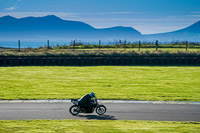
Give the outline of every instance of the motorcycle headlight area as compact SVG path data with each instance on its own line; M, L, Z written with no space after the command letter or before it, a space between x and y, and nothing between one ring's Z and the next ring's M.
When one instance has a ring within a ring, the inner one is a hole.
M78 101L71 101L76 105L78 105Z

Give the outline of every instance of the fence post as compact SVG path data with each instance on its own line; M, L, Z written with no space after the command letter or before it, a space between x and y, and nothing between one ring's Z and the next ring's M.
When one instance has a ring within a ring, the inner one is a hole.
M49 40L47 40L47 49L49 49L50 48L49 44Z
M157 39L155 44L156 46L156 52L158 49L158 40Z
M134 49L134 43L133 41L132 45L133 51Z
M20 52L20 40L18 40L18 49Z
M126 50L126 39L124 42L125 45L124 50Z
M119 43L120 46L122 44L122 40L120 38Z
M74 39L73 44L73 49L75 52L75 43L76 43Z
M99 50L101 45L101 40L99 40Z
M141 48L141 41L139 41L139 52Z
M186 51L188 51L188 41L186 41Z

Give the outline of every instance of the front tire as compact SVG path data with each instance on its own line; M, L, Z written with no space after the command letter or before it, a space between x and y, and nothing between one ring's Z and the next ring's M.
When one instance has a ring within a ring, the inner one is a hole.
M74 114L74 116L79 114L80 111L79 106L75 105L74 105L70 107L69 111L73 116Z
M99 115L103 115L106 111L106 107L104 105L100 105L96 107L96 113Z

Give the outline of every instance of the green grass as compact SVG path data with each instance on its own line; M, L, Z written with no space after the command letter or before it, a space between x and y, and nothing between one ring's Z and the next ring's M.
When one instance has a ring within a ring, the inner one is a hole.
M0 67L0 99L62 99L79 98L83 95L92 91L96 93L97 97L100 99L118 99L141 100L181 101L200 101L200 67L151 67L119 66L98 66L96 67Z
M137 121L127 120L129 121L121 120L116 120L112 121L106 120L24 120L22 121L0 121L0 132L3 133L35 133L39 132L46 133L63 133L67 132L72 133L121 133L129 132L134 133L167 133L171 132L176 133L200 133L200 122L166 122L160 121L162 122L154 121Z

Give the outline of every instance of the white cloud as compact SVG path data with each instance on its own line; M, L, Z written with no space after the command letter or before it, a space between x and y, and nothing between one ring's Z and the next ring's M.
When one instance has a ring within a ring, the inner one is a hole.
M135 14L144 13L142 12L83 12L79 14L82 15L114 15L127 14Z
M190 12L193 14L200 14L200 12Z
M200 20L200 12L191 12L191 14L189 15L184 15L186 16L195 18L199 18Z
M131 14L142 13L140 12L105 12L106 15L106 13L109 14Z
M17 9L14 7L8 7L10 8L5 8L5 10L10 11Z
M189 16L200 18L200 15L191 15Z

